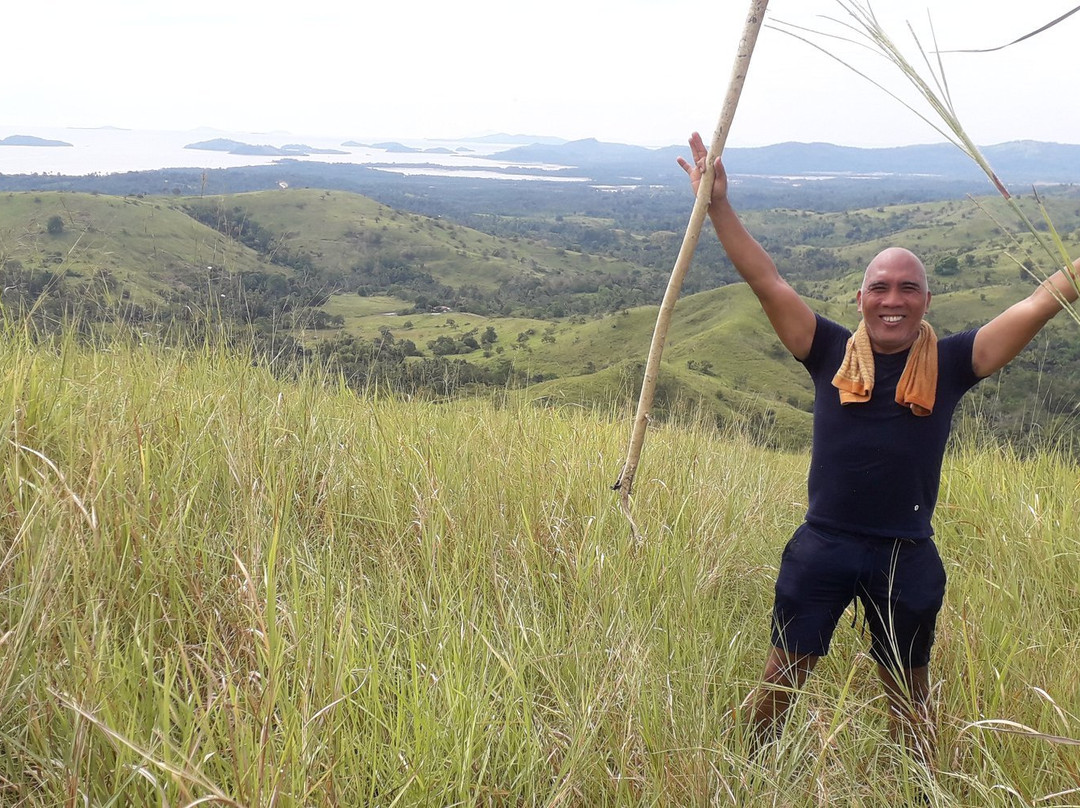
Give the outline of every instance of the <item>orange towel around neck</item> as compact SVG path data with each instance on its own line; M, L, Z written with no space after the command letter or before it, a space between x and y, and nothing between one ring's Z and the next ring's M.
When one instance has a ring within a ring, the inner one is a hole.
M935 401L938 369L937 364L937 338L933 328L923 320L918 335L910 350L905 368L897 385L895 399L898 404L910 408L915 415L924 416L931 414ZM863 403L870 399L874 387L875 373L873 352L864 322L860 321L856 330L848 341L844 359L832 382L834 386L838 388L841 404Z

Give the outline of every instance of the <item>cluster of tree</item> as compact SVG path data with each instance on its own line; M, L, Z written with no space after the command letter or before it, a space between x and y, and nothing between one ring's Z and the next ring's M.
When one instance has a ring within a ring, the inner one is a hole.
M289 239L293 234L276 232L259 224L239 205L227 210L223 205L203 200L197 200L184 204L184 209L191 217L254 250L272 263L291 268L302 273L312 273L315 268L312 256L305 252L290 250Z
M487 365L478 365L462 359L449 359L446 354L422 358L411 340L398 340L385 331L372 341L348 333L318 342L313 355L333 372L341 375L350 386L358 390L377 389L401 394L449 397L490 387L504 388L521 386L551 378L540 374L531 374L514 368L509 359L502 359Z
M42 268L25 267L19 260L7 260L0 268L0 302L5 317L33 323L36 329L43 333L56 333L71 323L88 325L99 323L133 324L147 322L153 314L131 301L129 294L108 270L98 270L88 277L57 272Z
M427 346L434 356L446 356L460 354L467 354L482 349L490 349L498 339L496 331L493 326L488 326L485 331L477 337L478 329L473 329L463 335L457 336L441 335L434 340L428 341ZM383 337L389 336L388 330L384 330Z
M289 248L290 233L277 233L261 225L240 205L228 207L203 199L184 203L184 210L195 219L260 253L268 262L295 270L298 276L287 289L283 279L245 276L246 293L240 317L250 321L302 305L318 306L317 297L347 290L365 296L383 295L416 301L413 312L433 311L442 306L487 315L517 316L544 318L602 314L656 301L662 295L668 274L643 268L629 273L603 270L575 275L546 275L527 272L505 281L493 290L465 283L455 288L436 279L425 265L422 255L383 243L379 231L351 234L363 242L365 256L343 273L328 273L310 253ZM613 257L640 264L644 254L655 246L629 234L599 228L578 228L574 235L594 248L605 245ZM689 292L735 279L729 264L718 256L719 274L706 265L689 286ZM581 243L563 245L563 241L546 239L544 231L531 234L541 243L561 249L583 250ZM278 311L263 302L261 288L271 283L271 292L284 303ZM668 254L657 253L664 263L675 258L678 244Z
M87 339L110 338L126 333L173 343L197 344L209 340L222 342L283 374L295 373L302 364L313 361L324 363L357 390L376 388L404 394L449 397L488 387L506 388L538 382L550 377L516 370L508 359L481 366L452 356L492 348L499 339L494 327L478 328L456 337L441 337L430 344L428 357L409 339L397 339L387 327L372 341L344 333L319 341L314 349L307 349L290 333L290 329L339 327L342 319L301 304L304 292L296 290L294 279L271 273L255 273L243 276L211 275L201 294L178 292L163 306L150 311L130 302L130 296L108 272L97 272L92 278L82 279L40 269L25 268L17 261L7 261L0 269L3 292L0 302L0 316L10 321L32 324L35 332L42 335L73 331Z
M189 319L207 316L216 321L226 321L258 331L279 331L284 328L335 328L343 326L343 317L326 313L320 307L329 299L329 289L316 272L301 275L276 271L260 271L241 273L231 273L219 267L209 267L199 279L199 285L179 286L166 295L166 305L158 315L159 319Z

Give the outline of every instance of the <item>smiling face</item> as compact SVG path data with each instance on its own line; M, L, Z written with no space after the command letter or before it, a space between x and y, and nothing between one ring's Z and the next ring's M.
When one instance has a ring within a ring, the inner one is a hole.
M862 314L872 347L876 352L886 354L901 352L910 347L917 337L923 317L928 310L931 296L928 290L925 267L914 254L904 248L888 248L877 255L867 267L861 288L857 294L858 311Z

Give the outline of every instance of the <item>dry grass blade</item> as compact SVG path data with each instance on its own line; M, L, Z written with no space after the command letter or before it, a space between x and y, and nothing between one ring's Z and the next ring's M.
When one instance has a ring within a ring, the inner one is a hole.
M214 802L238 808L243 808L242 804L229 797L197 771L182 769L159 759L100 720L97 716L60 694L54 693L60 703L86 720L113 742L127 748L141 757L149 764L174 777L202 788L211 793L191 804Z
M9 439L9 443L18 450L34 456L46 464L56 477L74 505L86 520L92 531L97 531L98 527L97 515L92 506L88 509L81 498L74 492L68 484L65 475L53 461L40 451L18 443ZM39 472L38 473L44 480L44 475Z
M1002 50L1006 48L1024 41L1046 31L1055 26L1080 10L1080 5L1061 15L1052 21L1005 44L990 48L974 49L957 49L946 51L939 51L946 53L988 53Z
M906 805L919 787L934 805L963 805L1061 804L1077 785L1074 746L960 727L996 715L1057 735L1076 737L1075 584L1080 578L1080 537L1060 527L1077 523L1076 463L1043 451L1030 457L960 442L949 457L941 532L952 556L950 608L941 623L940 704L950 705L942 729L940 786L889 746L878 695L856 631L840 632L832 661L797 706L783 743L751 762L740 701L760 663L760 632L783 526L801 518L806 454L768 451L705 418L656 431L644 508L664 515L647 544L627 549L617 535L624 520L603 501L610 459L625 448L625 423L614 414L475 401L449 407L416 400L346 395L320 375L277 380L242 357L122 344L100 353L72 341L63 350L26 340L5 353L0 398L12 412L32 396L56 401L50 421L28 420L27 443L51 458L99 519L93 534L48 465L9 444L0 538L14 546L0 575L6 638L0 658L0 805L469 805ZM20 482L38 471L49 481L20 499ZM77 460L92 456L113 473L90 477ZM118 538L137 532L146 540L117 557ZM20 388L19 372L31 370L50 387ZM136 416L144 426L142 454L130 428Z
M1033 800L1035 804L1047 802L1072 794L1080 792L1080 788L1074 788L1052 793Z
M963 126L952 102L941 54L949 51L940 50L931 21L930 29L934 47L928 52L909 22L908 29L925 69L925 74L915 67L896 43L885 31L871 9L851 0L835 0L849 19L824 18L842 29L846 34L840 35L777 21L773 27L815 48L859 75L898 101L962 151L978 165L1013 211L1027 232L1031 235L1056 271L1062 269L1079 293L1080 287L1067 250L1040 200L1040 210L1051 234L1050 242L1031 220L998 176ZM884 57L914 89L931 112L921 110L863 70L816 42L815 37L857 45ZM1074 320L1080 323L1080 316L1075 307L1051 289ZM1034 276L1041 281L1047 280L1053 272L1041 271ZM1001 228L1016 240L1007 228Z
M1063 745L1080 746L1080 739L1073 738L1040 732L1023 724L1005 719L986 719L967 724L960 732L963 733L970 729L987 729L997 733L1028 736L1051 743Z

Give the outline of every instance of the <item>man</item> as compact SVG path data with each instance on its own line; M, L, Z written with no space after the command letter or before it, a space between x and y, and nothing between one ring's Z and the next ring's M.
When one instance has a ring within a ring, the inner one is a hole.
M932 538L931 522L953 410L965 392L1012 360L1061 308L1058 295L1071 303L1078 295L1063 269L981 328L938 339L924 319L931 300L924 266L914 254L902 248L886 248L869 263L855 301L863 319L855 334L814 313L779 273L771 258L744 227L729 201L725 169L717 158L709 216L725 250L741 277L750 285L783 345L810 371L816 389L807 517L784 549L776 585L771 647L761 685L750 698L756 742L766 742L779 734L792 699L827 648L840 616L855 597L862 602L872 637L872 654L887 695L892 735L930 765L934 754L928 664L937 616L944 596L945 572ZM706 149L698 132L690 140L693 164L678 158L696 191L705 167Z

